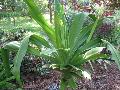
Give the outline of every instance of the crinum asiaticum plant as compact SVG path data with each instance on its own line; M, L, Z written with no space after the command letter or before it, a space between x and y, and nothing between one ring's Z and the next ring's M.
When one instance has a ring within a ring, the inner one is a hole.
M57 70L61 72L62 73L61 80L60 90L65 90L65 88L70 87L74 89L76 88L75 77L81 77L83 69L82 65L86 62L90 60L95 60L99 58L107 58L107 55L105 54L100 53L103 49L105 47L95 47L96 45L97 44L101 42L101 40L95 39L91 39L92 37L92 35L99 21L100 20L94 18L95 22L85 27L83 27L84 22L85 20L89 15L85 13L77 13L74 15L73 16L71 25L68 28L66 21L64 14L65 14L64 11L63 7L60 3L59 0L54 0L54 27L52 27L47 23L42 14L37 7L33 0L24 0L27 5L28 5L29 11L34 20L42 27L42 29L45 33L48 39L46 39L42 37L38 34L33 34L35 33L29 34L23 39L21 43L16 42L16 41L8 43L3 47L6 49L17 51L17 53L14 59L14 66L12 70L12 72L19 84L22 85L20 78L20 68L22 60L26 53L30 53L34 55L49 59L49 61L50 59L52 64L50 65L52 68ZM37 48L33 48L30 44L34 44ZM41 45L44 46L44 49L42 49L38 50L40 47L41 49ZM107 42L103 40L105 43L109 43ZM113 47L112 51L114 49Z

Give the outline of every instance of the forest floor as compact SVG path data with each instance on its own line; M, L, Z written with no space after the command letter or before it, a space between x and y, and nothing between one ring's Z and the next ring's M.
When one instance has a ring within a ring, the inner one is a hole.
M100 62L92 62L93 68L93 72L91 74L91 80L84 78L77 79L77 82L75 82L79 85L78 86L76 90L120 90L120 72L118 68L117 69L117 65L112 61L112 62L105 63L107 62L102 61L102 62L98 63ZM28 75L24 75L23 77L24 83L24 90L60 90L58 89L59 87L59 81L61 73L57 71L53 70L52 69L48 75L41 76L37 75L36 75L33 73L29 73ZM85 69L90 70L90 66L87 62L84 66ZM73 89L69 89L67 90L71 90Z

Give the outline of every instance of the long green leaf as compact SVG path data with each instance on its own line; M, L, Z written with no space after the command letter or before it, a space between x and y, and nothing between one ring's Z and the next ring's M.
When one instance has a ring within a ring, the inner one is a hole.
M116 63L119 69L120 69L120 55L118 51L118 50L115 49L114 46L107 41L102 39L102 40L106 45L107 43L107 49L110 50L112 55L111 54L111 58L113 61L114 59Z
M62 22L62 17L64 13L63 14L61 7L62 9L60 2L60 0L54 0L54 6L55 4L54 8L55 6L54 11L54 19L55 29L56 39L56 43L58 48L62 48L62 44L61 37L62 28L63 24L62 26L63 20Z
M17 53L17 54L14 59L14 64L13 71L12 69L13 74L18 82L21 87L22 85L20 77L20 69L21 63L23 59L23 58L25 55L28 48L29 40L29 39L31 35L29 35L23 39L21 43L20 47Z
M14 75L16 79L19 83L21 85L22 84L20 78L20 68L22 60L26 53L26 52L31 53L35 55L40 56L40 51L37 50L33 48L28 45L32 38L33 41L34 39L34 38L38 40L37 44L40 43L42 45L48 46L49 48L49 44L46 42L48 41L46 41L42 38L34 34L29 34L28 36L23 39L20 45L21 46L16 47L15 45L15 48L19 48L19 49L15 58L14 59L13 76ZM11 44L9 45L13 46L13 44ZM18 42L17 45L19 45ZM36 45L36 42L35 43Z
M82 29L81 30L79 33L79 35L75 42L74 43L73 47L71 47L71 50L76 51L76 49L78 49L87 39L89 35L92 25L91 23L91 25Z
M96 54L100 54L100 52L106 47L97 47L93 48L85 53L84 56L85 59L87 59Z
M43 45L49 48L50 48L50 45L49 44L45 39L38 35L35 34L30 37L30 42L31 42L41 48L41 45Z
M84 59L82 55L76 54L78 55L76 55L70 60L70 64L78 67L81 67L82 64L86 62L85 60L84 62Z
M87 14L83 13L78 13L80 14L76 14L73 18L72 24L70 30L69 40L70 44L69 42L71 48L72 46L73 48L74 42L75 44L76 39L79 35L80 31L81 30L85 20L87 16Z
M69 49L59 49L57 50L58 56L59 58L62 66L64 66L68 64L69 63L68 59L68 55Z
M82 54L83 52L84 54L84 51L88 50L94 47L99 43L101 42L101 39L94 39L89 42L83 45L78 49L76 53Z
M106 59L110 57L106 54L98 53L97 53L95 54L94 54L85 59L85 61L92 60L102 59Z
M36 5L33 0L24 0L27 5L28 5L29 9L29 11L31 15L38 24L42 27L44 32L46 33L50 40L54 43L55 41L55 33L53 27L52 29L50 25L48 25L48 24L44 18L44 16L43 16L41 11L40 11Z
M78 37L71 48L69 49L71 49L70 52L70 54L71 58L73 54L74 55L75 52L76 54L76 50L77 50L81 48L82 45L83 47L83 42L85 46L86 45L85 41L86 41L90 33L91 29L93 25L93 24L90 25L80 30L82 31L79 32L79 36Z
M7 43L4 47L4 48L14 52L17 52L18 51L20 47L20 43L16 41L12 41L14 42ZM40 56L40 51L30 46L28 46L27 52L36 56ZM42 45L42 44L41 43L41 45Z
M20 47L20 43L17 41L13 41L9 43L7 43L4 47L5 49L9 49L11 51L18 51L18 50Z
M97 18L96 18L93 26L91 30L91 32L87 40L87 43L91 40L96 29L96 28L102 24L103 19Z

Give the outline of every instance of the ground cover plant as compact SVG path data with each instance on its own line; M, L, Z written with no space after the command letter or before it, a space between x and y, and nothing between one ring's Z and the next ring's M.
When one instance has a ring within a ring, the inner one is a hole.
M28 6L29 10L29 12L32 17L42 28L42 29L46 35L45 36L41 36L37 33L27 33L27 34L21 42L14 41L7 44L3 46L1 50L2 60L4 61L8 61L8 58L4 58L8 56L8 55L6 51L7 50L17 53L14 59L13 67L9 71L10 67L5 67L6 72L8 71L13 74L13 75L21 88L22 87L22 83L20 75L20 69L23 58L27 52L28 53L41 57L42 57L51 61L50 67L62 73L61 79L60 90L64 90L69 87L73 89L77 87L76 81L75 83L76 77L82 77L82 73L84 72L83 64L88 61L93 60L93 61L100 58L107 58L111 57L117 64L119 68L120 66L120 61L119 63L120 58L118 53L116 49L108 42L102 39L96 39L92 38L92 36L99 23L101 18L90 15L87 13L75 13L72 17L71 23L68 27L67 22L64 15L64 7L61 5L59 0L54 0L55 9L54 12L54 22L53 26L49 25L44 18L42 13L37 7L33 0L29 1L30 0L24 0ZM107 47L99 47L96 45L100 43L103 42L108 45L107 49L110 50L112 55L107 54L101 52ZM90 17L94 22L89 25L85 27L83 27L83 25L87 17ZM4 66L9 66L8 63Z

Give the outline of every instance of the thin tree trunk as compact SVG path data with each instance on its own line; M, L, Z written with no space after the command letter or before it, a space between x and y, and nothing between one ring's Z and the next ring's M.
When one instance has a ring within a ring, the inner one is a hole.
M15 7L13 6L11 6L13 13L15 12ZM15 17L13 15L13 23L15 27Z
M48 5L50 16L50 23L52 23L52 0L49 0Z

